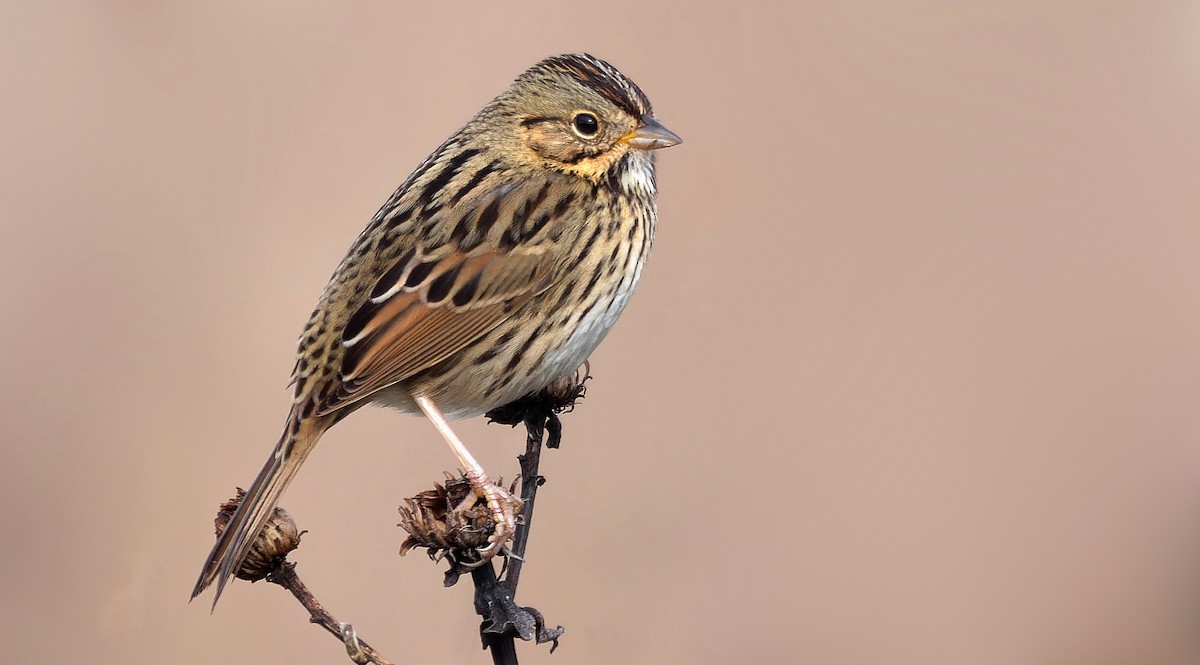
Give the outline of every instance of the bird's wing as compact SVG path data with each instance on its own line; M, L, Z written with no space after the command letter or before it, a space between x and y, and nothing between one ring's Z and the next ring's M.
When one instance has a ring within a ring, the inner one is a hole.
M374 284L369 297L352 313L343 332L340 384L322 399L318 413L325 414L367 397L449 357L508 318L524 304L551 285L556 259L555 244L549 241L480 243L478 232L484 227L501 231L511 226L540 224L543 231L563 209L546 200L546 188L530 193L529 188L503 187L464 205L432 229L426 228L422 239L438 246L428 251L419 242L394 261Z

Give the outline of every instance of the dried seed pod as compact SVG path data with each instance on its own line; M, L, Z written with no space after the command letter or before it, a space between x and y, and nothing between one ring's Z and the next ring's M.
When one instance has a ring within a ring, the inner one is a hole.
M578 401L586 395L586 383L590 378L590 361L585 363L574 372L553 382L538 392L527 395L511 403L492 409L485 414L489 421L512 426L520 425L530 413L545 412L556 414L570 412Z
M235 574L240 579L251 581L263 579L277 568L290 552L299 546L301 533L294 521L286 511L281 508L275 508L274 513L255 540L246 558ZM236 497L222 504L215 520L216 532L218 536L223 532L245 495L245 491L238 487Z
M586 393L586 383L590 376L590 361L585 361L585 363L573 373L559 379L542 389L538 395L548 402L553 412L559 413L570 411L578 400L584 397Z
M456 477L448 474L445 482L406 500L399 508L401 521L399 525L410 534L400 546L401 556L418 546L427 548L431 557L438 558L448 553L454 561L469 561L477 558L475 550L487 546L489 537L494 529L494 522L485 500L473 494L469 481L461 475ZM520 502L515 508L520 511Z

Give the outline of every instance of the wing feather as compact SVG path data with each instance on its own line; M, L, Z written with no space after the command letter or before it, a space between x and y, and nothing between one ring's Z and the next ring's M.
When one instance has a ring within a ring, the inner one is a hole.
M531 242L512 247L479 245L469 248L444 246L426 255L419 246L399 257L395 263L386 267L369 291L370 296L350 315L342 336L343 351L339 385L324 396L318 413L329 413L378 392L446 359L504 321L528 301L551 286L555 259L551 243ZM502 216L529 207L523 194L504 187L495 197L479 199L464 215L477 214L480 206L499 207Z

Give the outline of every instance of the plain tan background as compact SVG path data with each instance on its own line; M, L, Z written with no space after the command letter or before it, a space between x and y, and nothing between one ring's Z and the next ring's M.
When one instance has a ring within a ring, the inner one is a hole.
M589 398L566 422L565 448L550 454L520 598L569 628L558 653L523 647L526 663L1181 664L1200 660L1200 6L1194 3L995 2L831 2L748 6L645 3L446 3L440 9L372 3L34 3L0 8L0 287L3 299L0 628L7 662L170 663L345 662L341 651L280 588L235 583L214 615L186 598L209 545L214 506L259 469L283 422L295 338L330 271L376 208L423 157L527 66L549 54L583 49L612 61L647 90L661 119L687 141L660 156L660 235L637 297L594 361ZM283 502L309 532L295 560L320 599L398 663L482 663L468 587L441 589L439 568L418 555L399 559L395 506L454 464L431 427L417 418L368 409L329 434ZM462 432L494 473L512 476L521 432L472 421Z

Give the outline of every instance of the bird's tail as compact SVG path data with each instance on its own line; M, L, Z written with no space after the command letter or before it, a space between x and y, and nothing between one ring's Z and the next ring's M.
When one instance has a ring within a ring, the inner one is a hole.
M283 435L223 531L219 536L205 563L192 593L193 599L215 581L217 582L213 604L214 608L231 576L236 572L251 549L256 537L273 513L280 496L292 480L301 465L322 435L334 422L333 416L302 418L297 407L289 416Z

